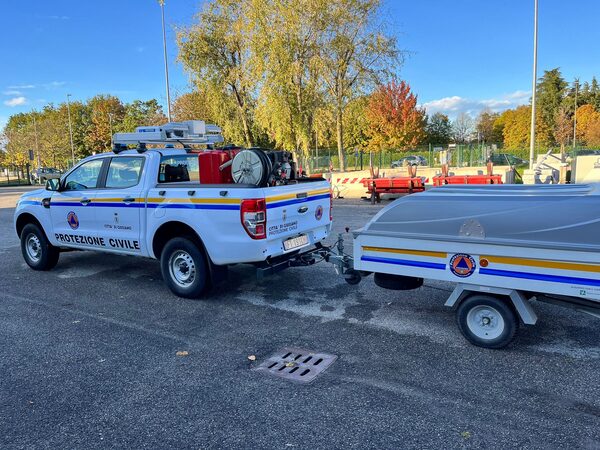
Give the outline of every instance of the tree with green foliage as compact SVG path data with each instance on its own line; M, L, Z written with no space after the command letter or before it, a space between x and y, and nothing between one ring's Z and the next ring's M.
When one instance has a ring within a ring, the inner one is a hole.
M539 80L536 91L537 99L536 138L537 143L544 145L550 145L555 142L553 131L556 117L563 102L568 84L563 78L559 68L556 68L545 72Z
M85 140L86 148L92 153L97 153L111 150L112 135L121 129L121 124L125 116L125 107L119 98L109 95L98 95L87 101L87 113L85 117L84 126L86 127Z
M212 106L211 114L230 138L242 140L247 146L253 146L255 142L254 131L254 118L256 82L252 65L251 41L250 36L251 25L248 20L248 9L252 5L248 2L240 2L236 0L214 0L207 3L197 17L197 23L180 31L177 36L179 48L179 59L201 92L205 93L208 105Z
M425 130L427 143L446 146L452 138L452 125L447 115L437 112L427 119Z
M167 118L164 114L161 107L156 99L152 99L147 101L136 100L124 106L124 113L122 121L119 126L114 128L114 131L133 132L136 127L143 126L161 125L167 122Z
M262 78L257 103L256 120L279 148L289 148L302 153L307 154L313 140L315 115L323 103L323 94L319 81L320 72L318 62L318 38L323 26L322 19L319 14L320 3L312 0L301 0L294 2L275 0L254 0L251 19L255 23L252 46L257 78Z
M484 143L501 143L503 139L502 130L502 126L497 121L500 115L499 113L493 113L488 110L484 110L479 115L476 121L476 128L479 140Z
M327 88L328 103L332 108L336 126L336 138L340 163L340 170L344 170L343 118L347 106L352 99L363 94L373 86L379 84L391 75L391 71L399 66L401 54L394 38L384 33L380 20L380 0L341 0L330 2L322 0L324 8L321 17L326 27L319 44L320 53L319 57L322 68L322 77Z

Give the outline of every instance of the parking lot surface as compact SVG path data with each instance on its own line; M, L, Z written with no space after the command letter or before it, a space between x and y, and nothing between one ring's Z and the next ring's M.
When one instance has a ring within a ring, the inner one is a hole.
M453 286L429 281L417 291L400 292L381 290L367 277L359 286L349 286L325 263L307 268L292 268L257 284L251 267L232 267L228 282L218 287L208 299L196 301L175 298L163 284L157 261L89 252L66 252L53 272L34 272L24 264L12 225L16 190L0 192L0 448L509 448L600 448L600 336L598 319L549 305L535 305L541 320L535 327L522 327L516 341L505 350L493 351L470 346L459 333L453 314L442 305ZM298 347L338 355L332 366L310 384L294 383L251 370L282 347ZM382 207L359 201L340 200L333 205L336 230L360 227Z

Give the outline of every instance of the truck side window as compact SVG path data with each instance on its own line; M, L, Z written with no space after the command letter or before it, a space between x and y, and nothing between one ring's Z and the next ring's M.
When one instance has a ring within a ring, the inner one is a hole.
M160 165L158 182L161 183L166 182L189 181L199 182L199 169L198 154L189 154L185 155L162 156Z
M64 184L64 190L80 190L93 189L97 187L99 175L103 164L103 159L96 159L82 164L71 172L66 178Z
M144 159L141 157L113 157L110 162L106 182L106 188L127 188L135 186L139 183Z

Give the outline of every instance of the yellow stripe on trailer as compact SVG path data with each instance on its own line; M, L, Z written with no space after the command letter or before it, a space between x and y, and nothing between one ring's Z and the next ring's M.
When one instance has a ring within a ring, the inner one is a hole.
M555 269L591 272L600 273L600 265L580 263L567 262L533 259L512 257L492 256L480 256L480 261L484 259L491 263L514 265Z

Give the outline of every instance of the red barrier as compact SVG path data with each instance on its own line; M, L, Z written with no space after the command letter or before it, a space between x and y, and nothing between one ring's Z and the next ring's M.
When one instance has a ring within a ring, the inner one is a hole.
M439 186L451 184L467 184L471 185L492 184L503 184L501 175L460 175L446 176L443 175L439 176L433 177L433 186Z
M380 202L380 194L411 194L417 192L421 192L425 190L424 182L422 178L418 177L393 177L389 178L368 178L361 181L363 185L367 188L373 202Z

